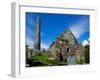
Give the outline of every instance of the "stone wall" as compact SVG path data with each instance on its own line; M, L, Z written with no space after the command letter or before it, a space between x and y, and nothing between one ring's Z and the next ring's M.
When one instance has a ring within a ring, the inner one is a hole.
M62 56L64 61L67 61L67 56L70 54L74 54L76 58L76 59L79 63L81 59L84 59L84 49L81 43L79 44L72 32L69 30L71 29L67 29L59 35L51 45L49 48L49 52L50 50L52 54L56 57L58 57L58 60L60 60L60 56Z

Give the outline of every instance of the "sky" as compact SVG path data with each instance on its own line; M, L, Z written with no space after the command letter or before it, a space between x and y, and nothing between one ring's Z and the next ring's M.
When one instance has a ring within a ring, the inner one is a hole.
M24 42L28 45L29 45L30 48L33 48L35 35L36 19L38 15L40 17L40 21L41 35L41 48L43 48L47 49L50 45L56 38L56 37L66 29L69 28L72 32L80 44L80 41L83 45L88 44L87 40L89 40L89 33L90 35L89 28L90 24L89 23L89 15L71 14L61 14L45 13L40 13L26 12L26 23L25 21L26 27L26 36L25 34L26 39L25 41L27 42Z

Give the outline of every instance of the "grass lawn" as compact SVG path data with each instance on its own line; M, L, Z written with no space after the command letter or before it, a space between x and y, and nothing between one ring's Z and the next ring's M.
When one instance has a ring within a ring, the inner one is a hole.
M33 66L52 66L63 65L67 65L67 62L61 61L54 60L56 59L51 55L48 56L48 55L40 53L38 53L36 54L29 59L30 65Z

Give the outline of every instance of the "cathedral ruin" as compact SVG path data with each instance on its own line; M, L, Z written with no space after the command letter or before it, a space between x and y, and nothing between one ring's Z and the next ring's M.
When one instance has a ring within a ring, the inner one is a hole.
M59 60L62 55L62 60L65 61L66 61L66 60L68 56L68 55L73 54L74 54L77 60L77 62L81 62L79 61L85 58L84 51L84 49L81 43L78 43L77 39L75 37L69 28L68 29L64 29L66 30L59 35L57 37L50 46L49 48L49 52L50 50L52 54L56 57L58 57Z

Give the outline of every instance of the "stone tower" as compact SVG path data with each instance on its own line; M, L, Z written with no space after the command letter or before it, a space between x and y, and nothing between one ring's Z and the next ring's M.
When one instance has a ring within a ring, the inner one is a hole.
M41 43L40 42L41 37L40 36L40 17L38 15L36 19L36 24L35 35L34 48L35 51L40 51L41 47L40 46Z

